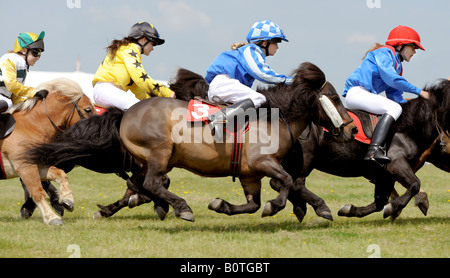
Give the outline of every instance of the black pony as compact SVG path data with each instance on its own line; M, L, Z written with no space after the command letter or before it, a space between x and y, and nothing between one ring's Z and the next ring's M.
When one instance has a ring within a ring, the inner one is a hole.
M311 192L305 187L306 177L315 169L335 175L345 177L354 177L363 176L375 184L375 201L366 207L357 207L353 205L346 205L341 208L338 214L342 216L350 216L362 217L384 208L384 217L390 216L395 219L410 200L414 196L420 191L420 181L415 174L417 163L424 152L436 143L436 138L444 138L443 130L448 131L450 127L450 80L440 80L439 82L424 89L430 92L430 99L416 98L402 105L403 112L396 124L388 153L392 161L384 167L370 164L363 159L369 145L356 141L344 144L337 142L328 132L324 132L322 127L312 125L310 130L305 130L297 144L296 152L303 155L293 155L285 157L282 163L287 172L291 174L295 181L295 189L301 191L302 199L290 199L294 204L294 212L299 220L302 220L306 212L306 202L313 206L317 214L321 216L325 213L329 216L329 209L323 200ZM396 180L408 189L404 195L388 203L389 196L393 190ZM441 146L436 146L430 161L439 163L439 154ZM278 190L278 182L271 179L271 185L273 189ZM444 170L449 169L450 165L441 165L440 168ZM423 199L418 203L428 201ZM447 156L444 161L449 161Z

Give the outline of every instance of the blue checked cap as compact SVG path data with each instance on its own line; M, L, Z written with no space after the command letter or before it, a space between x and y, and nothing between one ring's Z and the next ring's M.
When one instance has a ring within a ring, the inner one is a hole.
M259 41L270 40L276 38L278 38L287 42L288 42L281 28L270 20L262 20L264 21L259 21L254 24L253 25L247 36L247 41L251 43L254 43Z

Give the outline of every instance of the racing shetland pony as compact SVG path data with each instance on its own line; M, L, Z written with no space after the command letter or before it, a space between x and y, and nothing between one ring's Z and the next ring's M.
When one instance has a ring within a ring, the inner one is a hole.
M94 114L95 110L89 98L83 92L80 86L75 82L68 79L61 78L40 84L37 90L47 90L49 93L45 99L41 100L34 98L12 107L10 111L15 120L15 129L6 137L0 141L2 162L3 178L8 179L16 177L20 177L34 201L42 213L44 223L52 225L59 225L63 224L62 220L50 207L45 198L45 192L41 184L41 180L54 180L60 185L59 202L69 211L73 210L73 197L65 173L55 167L41 168L36 165L24 161L22 155L33 143L48 142L59 133L81 119Z
M355 140L345 144L339 143L327 132L321 127L313 125L309 131L305 131L300 138L301 146L297 149L304 154L299 161L298 156L291 159L288 155L282 163L293 178L302 198L294 200L294 212L301 222L306 212L306 205L305 201L312 205L318 215L323 211L329 211L329 209L321 198L309 191L305 186L306 179L313 169L344 177L355 177L362 176L375 183L375 199L373 203L365 207L357 207L353 205L344 205L339 211L337 215L351 217L363 217L374 212L384 210L384 218L390 216L395 219L410 200L414 196L420 191L420 181L414 173L423 165L425 158L447 172L450 168L449 161L449 155L445 153L446 143L450 126L450 80L440 80L439 82L425 89L430 92L430 99L417 98L402 104L403 111L394 128L388 154L392 161L383 167L363 161L368 145ZM389 196L393 190L396 180L407 189L404 195L388 202ZM428 205L426 194L420 194L420 199L415 201L425 215ZM280 186L278 181L271 179L271 187L278 191Z
M258 110L259 114L263 107L280 113L270 114L268 118L259 117L250 117L250 131L245 133L242 142L242 153L239 178L248 203L241 205L233 205L221 199L215 199L208 205L211 210L230 215L256 212L260 206L261 179L265 176L271 177L281 182L280 196L264 205L262 216L273 215L285 207L290 188L293 184L292 177L281 167L280 163L294 142L309 123L316 122L336 131L343 141L352 140L356 127L343 106L333 86L326 81L324 73L316 66L310 63L304 63L296 70L293 85L282 84L259 91L267 97L267 102ZM187 110L188 103L176 99L160 98L150 98L133 105L124 115L120 127L120 137L125 148L138 160L148 166L142 188L150 193L155 204L159 206L167 202L173 207L176 216L189 221L194 221L194 215L185 200L168 191L164 185L164 177L174 167L184 168L199 175L210 177L221 177L231 175L230 168L233 142L220 143L215 141L208 126L188 124L182 116ZM320 104L322 96L326 96L340 119L339 124L329 118L326 111ZM204 95L207 85L203 77L190 82L190 89L201 88L199 95ZM256 140L249 139L252 130L258 131ZM261 139L262 130L266 131L264 140ZM275 147L271 144L276 141Z

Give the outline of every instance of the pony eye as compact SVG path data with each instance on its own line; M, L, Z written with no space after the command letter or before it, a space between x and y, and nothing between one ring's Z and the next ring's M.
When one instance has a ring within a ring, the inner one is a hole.
M91 113L92 112L92 108L90 107L88 107L83 110L87 113Z

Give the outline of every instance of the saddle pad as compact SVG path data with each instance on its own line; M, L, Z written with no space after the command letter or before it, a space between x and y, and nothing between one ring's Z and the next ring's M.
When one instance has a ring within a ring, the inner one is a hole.
M358 133L355 135L355 139L363 143L370 144L373 133L378 122L378 115L371 114L363 111L353 111L347 110L348 114L351 116L354 121L354 122L358 129Z
M194 99L189 102L188 109L186 117L187 122L204 121L202 122L208 123L209 121L207 117L210 115L220 111L220 107L218 106L213 105Z

